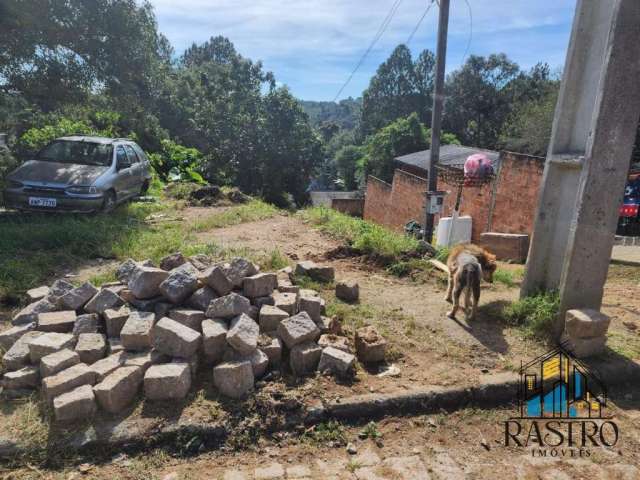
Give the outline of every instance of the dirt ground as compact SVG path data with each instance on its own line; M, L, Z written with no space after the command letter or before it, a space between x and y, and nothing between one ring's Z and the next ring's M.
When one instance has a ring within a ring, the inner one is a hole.
M4 480L61 479L190 480L238 480L299 478L321 480L436 480L491 479L496 478L530 480L561 480L576 479L635 480L640 477L640 413L637 400L640 390L613 391L610 412L619 429L619 441L611 448L590 446L581 451L577 448L559 450L546 449L546 457L541 457L536 447L504 446L504 422L514 414L513 408L486 410L467 409L451 413L408 417L392 417L364 426L335 426L323 435L310 430L301 434L283 433L273 437L263 438L241 451L225 448L186 458L172 454L171 447L138 453L118 452L99 461L86 459L53 471L30 466L10 470L0 466L0 478ZM346 446L350 444L356 453L348 453ZM274 475L265 475L270 470Z
M391 343L390 365L370 370L359 368L354 381L342 382L320 375L297 381L287 377L268 382L267 389L288 393L308 404L372 392L390 393L431 386L470 386L505 371L516 372L522 361L528 361L546 350L547 346L524 337L519 328L503 323L495 313L502 305L517 298L519 284L510 287L497 283L483 286L479 318L471 323L446 318L447 305L443 300L445 288L444 275L435 272L414 278L397 278L357 257L337 258L331 254L340 244L304 222L295 214L283 214L269 219L198 233L198 241L216 243L219 247L269 252L277 249L293 261L309 259L332 265L336 270L336 279L353 279L361 285L360 305L349 305L336 301L331 288L324 289L321 294L327 299L329 312L345 319L347 332L364 323L375 324ZM430 471L436 471L432 460L443 450L463 472L459 478L490 478L497 465L508 464L510 468L523 467L521 478L534 478L545 469L522 453L491 446L488 451L477 439L480 434L491 442L500 437L498 428L505 411L460 413L431 419L448 427L432 427L427 419L388 419L380 424L385 446L392 455L407 455L415 450ZM268 443L249 453L208 454L189 461L174 460L161 454L113 463L95 470L95 478L142 478L142 472L152 469L157 478L173 469L179 470L179 478L213 478L234 466L251 467L263 464L266 456L288 464L317 458L332 461L337 450L297 441L292 446ZM640 267L612 266L606 287L603 310L612 317L609 343L612 357L621 353L633 358L640 357ZM199 385L185 403L170 416L175 419L205 421L223 418L227 413L212 389L207 375L202 375ZM610 463L628 455L630 464L638 463L638 393L625 402L629 433L633 439L633 448L623 454L601 453L589 465ZM19 436L30 418L43 414L27 404L5 405L0 416L0 430L5 429ZM166 411L147 407L141 402L124 414L122 418L157 418L160 423L166 418ZM79 281L114 268L114 262L94 262L73 273ZM187 208L179 213L183 222L195 221L204 210L200 208ZM521 267L502 264L503 269L521 272ZM472 459L476 464L467 472L464 459ZM46 433L35 432L31 438L46 440ZM342 449L339 453L347 463L352 460ZM357 430L348 430L347 436L357 437ZM530 462L535 476L527 477ZM48 429L46 417L39 428ZM349 475L336 478L357 478Z

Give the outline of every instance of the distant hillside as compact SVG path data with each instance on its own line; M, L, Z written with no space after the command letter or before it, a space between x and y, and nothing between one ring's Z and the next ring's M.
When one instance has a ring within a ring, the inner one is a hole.
M311 101L299 100L309 117L313 126L317 126L326 122L334 122L342 128L349 130L354 129L359 119L362 102L362 98L354 99L350 97L337 103L328 101Z

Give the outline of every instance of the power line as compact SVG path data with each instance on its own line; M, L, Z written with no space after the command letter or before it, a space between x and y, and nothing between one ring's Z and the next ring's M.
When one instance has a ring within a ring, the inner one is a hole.
M464 55L463 56L461 64L464 64L472 42L473 32L473 19L472 8L469 2L469 0L465 0L465 2L468 8L470 25L469 26L470 30L469 31L469 35L467 44Z
M435 0L432 0L423 14L420 18L412 32L408 38L405 45L409 46L414 36L418 30L422 22L435 2Z
M379 28L370 44L343 85L341 87L333 100L335 102L342 93L364 61L375 45L383 35L398 9L403 0L395 0L395 1Z

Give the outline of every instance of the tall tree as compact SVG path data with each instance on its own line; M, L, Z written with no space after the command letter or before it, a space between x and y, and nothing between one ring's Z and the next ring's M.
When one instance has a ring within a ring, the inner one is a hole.
M435 64L433 53L427 50L423 51L414 64L410 50L404 45L399 45L385 62L379 66L367 89L363 92L363 101L360 126L363 137L372 134L399 118L406 117L415 111L423 123L430 123L431 92L433 85L434 64Z

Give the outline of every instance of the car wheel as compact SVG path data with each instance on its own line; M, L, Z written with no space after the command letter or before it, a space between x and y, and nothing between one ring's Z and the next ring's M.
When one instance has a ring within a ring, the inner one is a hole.
M105 194L102 207L102 212L108 213L109 212L113 211L116 206L116 197L115 192L111 191L109 191L105 193Z
M142 185L140 191L140 196L145 196L148 191L150 186L148 180L145 180Z

